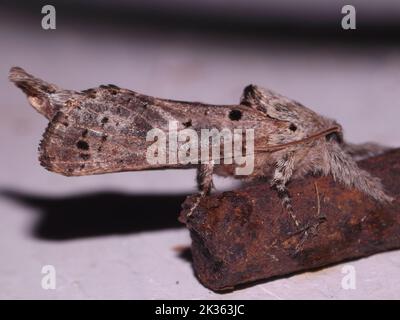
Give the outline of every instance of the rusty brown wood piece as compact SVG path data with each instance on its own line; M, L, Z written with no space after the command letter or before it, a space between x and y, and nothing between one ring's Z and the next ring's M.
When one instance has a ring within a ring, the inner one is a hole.
M303 243L300 251L296 253L296 247L302 239L302 232L298 232L282 208L280 201L268 184L252 184L238 190L209 196L203 199L191 217L186 217L186 212L194 198L189 196L183 205L180 219L190 230L192 241L192 252L195 271L200 281L207 287L216 291L233 288L239 285L251 282L313 269L351 259L358 258L400 247L400 206L399 201L400 179L400 148L378 156L359 162L360 166L381 179L387 191L396 198L393 204L388 206L380 204L356 190L347 188L333 181L332 177L315 177L309 176L300 181L293 181L289 186L295 212L303 227L312 224L319 215L325 218Z

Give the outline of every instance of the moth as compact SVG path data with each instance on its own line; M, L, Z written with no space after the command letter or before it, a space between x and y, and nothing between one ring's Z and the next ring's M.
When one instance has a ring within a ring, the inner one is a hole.
M380 180L358 167L356 161L386 151L387 147L371 143L357 145L349 143L344 140L342 127L335 120L324 117L297 102L272 91L253 85L246 86L238 105L217 105L161 99L145 95L113 85L105 85L81 91L67 90L34 77L18 67L12 67L9 76L10 80L26 94L31 105L50 121L39 146L40 162L47 170L68 176L77 176L126 171L196 167L199 190L197 205L201 198L210 193L213 186L213 174L248 179L266 179L277 192L285 208L298 228L300 224L294 213L287 185L293 179L301 178L308 174L331 175L338 182L349 188L355 188L384 205L394 199L385 192ZM149 164L146 158L146 149L149 145L145 135L154 127L168 131L168 123L173 120L178 124L178 129L191 128L196 131L206 128L224 129L254 128L254 171L247 176L236 176L235 163L229 164L215 162L183 164Z

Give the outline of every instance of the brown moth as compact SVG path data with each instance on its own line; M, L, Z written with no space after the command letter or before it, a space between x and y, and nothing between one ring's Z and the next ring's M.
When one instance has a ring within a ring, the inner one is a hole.
M198 167L199 199L209 193L212 187L212 173L224 176L235 175L235 164L217 164L213 161L206 163L178 164L149 164L146 158L146 150L152 142L145 141L147 132L155 127L167 131L169 121L176 121L179 129L190 128L198 132L205 128L225 129L254 128L254 170L250 175L235 177L249 179L266 178L277 191L285 207L297 226L299 226L291 206L287 185L292 178L300 178L310 173L315 174L332 175L335 180L350 188L355 188L382 203L387 203L393 200L384 190L379 180L357 166L357 160L381 153L388 148L370 143L359 145L347 143L343 138L342 127L334 120L321 116L297 102L268 90L252 85L246 87L238 105L214 105L195 102L186 102L154 98L112 85L107 85L81 91L66 90L34 77L17 66L10 70L9 79L25 92L31 105L39 112L50 120L39 148L41 164L48 170L68 176L76 176L116 172L157 169Z

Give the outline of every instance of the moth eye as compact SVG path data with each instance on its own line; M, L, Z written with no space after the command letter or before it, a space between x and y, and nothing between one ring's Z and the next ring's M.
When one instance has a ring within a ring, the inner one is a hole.
M289 127L290 130L294 132L295 131L297 130L297 126L292 123L291 123Z
M241 119L242 117L242 111L234 109L235 110L231 110L229 114L229 118L234 121L237 121Z
M325 137L327 141L334 141L338 143L342 143L342 138L337 132L334 132L327 134Z

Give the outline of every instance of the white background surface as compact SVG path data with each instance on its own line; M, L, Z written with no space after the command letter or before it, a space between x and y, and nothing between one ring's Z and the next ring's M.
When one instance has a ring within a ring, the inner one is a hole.
M313 299L400 298L400 252L394 251L348 263L357 269L357 290L341 289L341 265L259 284L227 294L216 294L203 287L194 276L190 262L179 255L177 248L191 245L188 232L175 223L180 203L175 200L177 211L168 212L168 217L175 221L154 227L135 227L135 216L140 224L163 215L163 202L135 210L134 205L108 204L110 210L102 213L100 226L90 205L70 214L77 220L67 219L68 225L51 229L58 211L57 205L68 203L76 197L86 198L102 192L114 192L116 196L104 197L101 201L132 198L132 204L142 194L182 195L195 192L194 171L138 172L76 178L67 178L45 171L37 161L37 147L48 121L30 108L22 92L7 81L7 72L12 65L19 65L32 73L66 88L81 90L104 83L111 83L147 94L167 98L229 104L238 102L243 87L251 82L268 87L300 101L320 113L335 118L344 126L348 140L355 142L371 140L394 146L400 141L399 119L400 55L398 47L387 45L376 47L343 46L327 42L311 43L250 40L243 38L235 41L189 34L184 30L159 33L141 29L123 33L102 26L62 25L61 14L56 31L45 31L40 28L40 11L36 18L10 15L3 11L0 15L1 26L0 33L1 54L0 65L0 151L0 298L77 299L119 298L126 299L186 298L191 299L282 299L309 298ZM57 290L41 289L41 267L48 264L54 265L57 272ZM88 223L84 215L90 215L95 231L74 233L74 224L80 230L81 216ZM114 225L121 216L129 223L122 235ZM232 186L230 181L217 179L217 189L223 190ZM64 239L55 239L58 228L65 231ZM132 219L117 210L129 209ZM44 204L55 200L50 212Z

